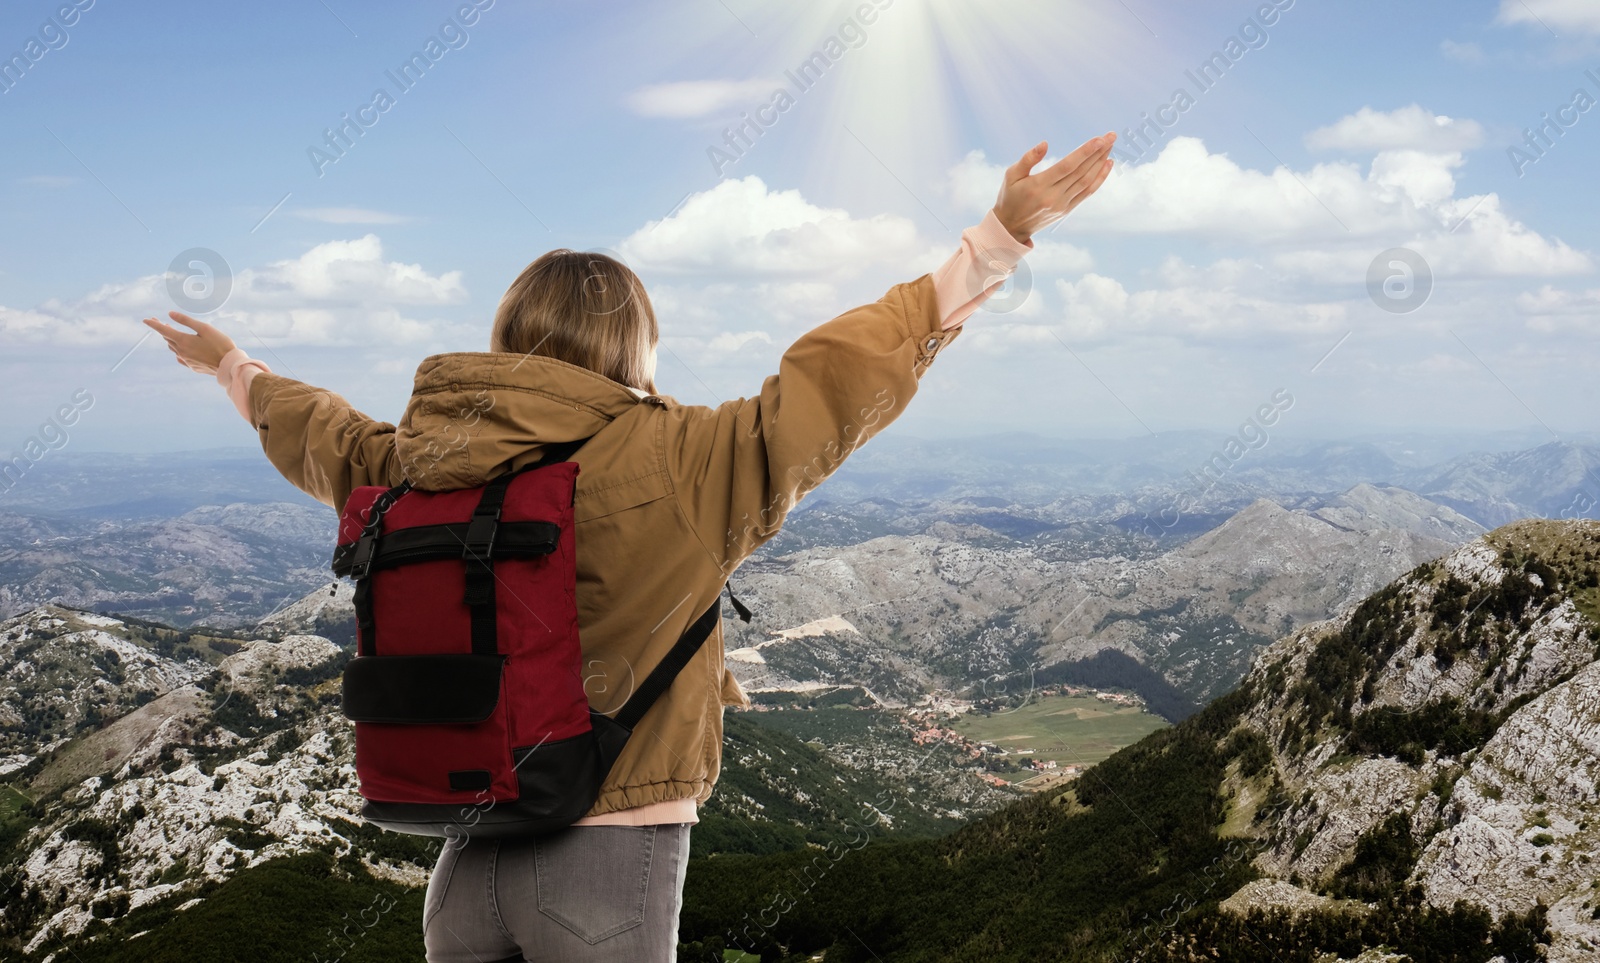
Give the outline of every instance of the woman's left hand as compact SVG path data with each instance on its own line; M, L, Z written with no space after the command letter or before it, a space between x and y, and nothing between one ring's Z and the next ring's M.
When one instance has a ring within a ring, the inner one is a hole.
M180 312L172 311L168 316L174 321L193 330L194 334L185 333L154 318L144 319L144 323L162 336L180 364L202 374L216 375L221 359L236 346L231 338L212 325L192 318Z

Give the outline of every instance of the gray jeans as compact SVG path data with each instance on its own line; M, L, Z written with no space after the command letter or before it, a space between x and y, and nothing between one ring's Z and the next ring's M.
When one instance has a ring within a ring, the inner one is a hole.
M452 841L442 852L427 889L422 919L428 963L597 963L602 960L671 963L676 959L678 922L689 849L689 824L650 826L585 826L527 839Z

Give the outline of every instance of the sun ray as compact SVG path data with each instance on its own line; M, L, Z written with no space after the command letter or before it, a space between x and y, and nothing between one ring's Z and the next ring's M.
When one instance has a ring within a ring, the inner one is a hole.
M675 38L700 37L694 48L675 44L658 69L663 81L770 79L794 97L793 106L752 144L722 176L779 170L823 202L923 216L919 207L950 212L939 196L946 171L972 148L984 148L1001 163L1043 138L1051 141L1053 156L1088 136L1121 126L1126 119L1113 106L1128 86L1148 88L1150 61L1164 58L1164 45L1122 4L1033 0L999 3L970 0L896 0L880 10L871 0L817 5L736 3L728 10L708 4L704 32L673 24ZM724 110L701 119L712 144L721 143L726 125L737 125L759 105Z

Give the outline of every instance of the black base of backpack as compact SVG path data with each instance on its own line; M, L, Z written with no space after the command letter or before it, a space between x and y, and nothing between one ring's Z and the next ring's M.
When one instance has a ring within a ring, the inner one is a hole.
M368 822L388 830L409 834L458 838L508 838L542 834L562 829L584 817L598 798L603 781L630 738L632 732L608 716L591 710L592 731L576 737L513 751L519 788L518 800L459 805L415 804L367 801L361 815Z

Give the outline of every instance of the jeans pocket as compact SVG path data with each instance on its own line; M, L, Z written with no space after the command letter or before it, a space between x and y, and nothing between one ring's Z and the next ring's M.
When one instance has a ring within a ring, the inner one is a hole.
M573 828L534 840L539 911L591 945L643 924L656 831L655 826L588 826Z
M465 840L446 836L444 844L430 878L426 891L423 909L423 930L425 934L431 921L442 906L446 897L450 882L460 857L461 850L466 844Z

